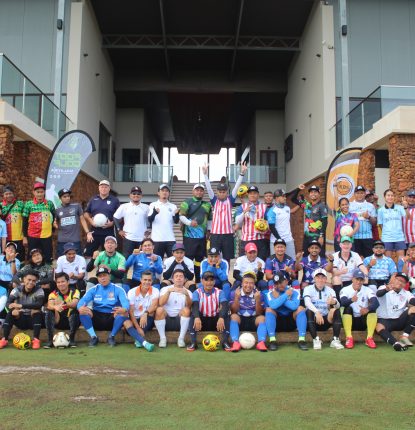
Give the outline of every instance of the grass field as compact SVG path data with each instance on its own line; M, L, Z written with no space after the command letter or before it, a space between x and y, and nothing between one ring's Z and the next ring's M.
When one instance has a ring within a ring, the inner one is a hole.
M359 344L353 351L334 351L327 347L320 351L301 352L293 345L283 346L276 352L243 351L237 354L221 352L210 353L199 350L191 354L174 346L151 353L136 349L131 345L120 345L112 349L104 345L89 350L86 346L71 350L18 351L11 347L0 351L0 373L1 387L0 429L134 429L234 428L247 429L325 429L331 428L364 429L413 429L415 425L414 384L415 350L399 354L384 344L374 351Z

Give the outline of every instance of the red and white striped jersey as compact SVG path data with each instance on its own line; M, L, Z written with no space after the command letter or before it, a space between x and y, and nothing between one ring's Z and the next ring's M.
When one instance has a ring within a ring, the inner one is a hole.
M405 222L405 232L406 242L409 243L414 243L415 241L415 208L409 208L408 210L409 214L409 218L407 215Z
M233 234L232 223L232 204L229 197L222 201L216 198L215 202L213 204L213 214L211 228L211 234Z
M266 204L258 203L255 207L255 209L249 211L248 215L244 216L242 227L242 231L241 240L244 241L260 240L265 238L265 234L260 233L255 230L254 224L257 219L264 219L267 208ZM249 207L252 207L252 203L247 202L242 204L242 212Z
M206 294L201 287L196 289L195 293L197 293L199 297L199 311L201 316L208 317L215 317L218 313L220 304L219 299L219 295L221 291L218 288L214 287L211 294Z

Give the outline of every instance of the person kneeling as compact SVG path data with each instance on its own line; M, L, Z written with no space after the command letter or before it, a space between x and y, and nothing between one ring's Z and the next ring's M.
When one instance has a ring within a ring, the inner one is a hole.
M331 325L333 328L333 338L331 342L330 347L337 349L342 349L344 348L339 339L340 332L342 324L339 307L339 303L336 298L336 294L332 288L326 286L327 278L327 273L324 269L320 268L315 270L313 276L314 280L314 284L306 287L303 292L304 303L306 307L307 320L309 332L313 339L313 349L317 350L321 349L322 342L317 335L317 330L322 331L326 331Z

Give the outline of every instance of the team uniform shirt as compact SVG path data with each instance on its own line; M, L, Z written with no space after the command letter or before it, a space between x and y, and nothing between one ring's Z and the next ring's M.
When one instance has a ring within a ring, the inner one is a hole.
M204 289L203 285L202 285L194 291L192 297L192 302L199 302L199 312L201 316L206 317L214 317L218 315L219 311L220 303L228 301L227 300L223 291L215 287L208 293Z
M218 268L218 265L213 266L209 264L207 259L204 259L201 264L201 276L203 276L204 272L209 271L213 273L216 281L218 280L222 282L228 281L229 265L227 261L225 260L221 260Z
M103 199L98 194L89 201L85 212L89 213L92 218L99 213L103 214L107 217L109 221L113 221L113 215L120 205L120 203L117 197L110 195ZM101 227L92 227L93 234L99 236L114 236L114 227L103 228Z
M282 206L276 204L269 210L275 213L275 227L277 231L281 238L285 240L285 242L290 242L294 240L292 235L290 221L291 215L291 211L290 207L286 205ZM270 237L271 243L274 243L276 239L272 232Z
M322 224L322 219L328 217L328 211L327 207L323 202L319 202L313 205L307 200L299 200L300 206L304 211L304 235L309 238L316 239L319 237L322 232L323 222Z
M53 300L56 302L61 302L65 303L65 305L71 304L73 300L79 300L80 298L80 293L78 289L70 288L67 294L63 294L57 289L49 294L48 299L48 301ZM74 309L65 306L64 305L63 314L68 316L69 317L74 310Z
M273 290L269 290L264 296L265 306L269 307L278 313L284 316L288 316L298 308L300 303L300 294L297 290L293 290L290 298L285 292L280 293L278 297L274 297ZM289 287L287 285L286 291Z
M211 204L192 197L192 198L186 200L181 204L180 209L180 216L186 218L189 213L190 215L189 220L196 220L198 225L194 227L185 223L184 224L183 236L190 238L204 238L206 234L208 221L211 216Z
M363 261L363 264L370 270L368 275L369 279L383 280L387 280L393 273L397 272L396 264L390 257L384 256L381 258L377 258L374 255L366 257ZM370 267L369 266L370 261L374 258L376 258L376 263L374 266Z
M342 227L348 225L352 227L352 229L357 221L358 223L358 218L356 214L349 211L346 215L339 210L335 212L335 222L334 235L334 239L336 242L340 242L341 236L340 231Z
M25 315L30 315L34 309L40 310L42 306L44 301L44 293L43 289L39 286L35 286L30 293L26 293L22 284L12 290L7 301L7 308L11 303L15 303L23 305L19 312Z
M377 297L380 305L377 311L378 318L389 319L396 319L400 317L402 313L408 309L408 304L410 300L415 298L415 296L408 291L403 289L398 293L393 290L388 291L386 294L381 297ZM386 286L381 286L378 290L386 289Z
M261 266L263 272L265 268L265 263L261 258L257 257L256 257L254 261L249 261L247 256L245 254L244 256L238 257L235 262L234 266L234 270L239 270L241 275L241 277L244 273L249 272L254 272L256 275L258 272L258 262Z
M55 208L53 203L47 199L40 202L34 199L27 202L24 207L22 215L28 218L28 236L34 238L49 238L52 234L52 227L55 214Z
M6 305L7 301L7 291L5 287L0 286L0 313L3 311Z
M105 286L98 284L87 291L85 295L78 301L77 309L93 301L93 310L103 313L112 313L114 307L121 307L127 310L129 309L129 302L124 289L112 283Z
M224 200L220 200L215 196L211 201L213 211L212 213L211 234L233 234L232 219L232 208L235 203L235 199L233 196L229 196Z
M321 315L324 316L328 315L331 306L326 303L329 298L336 298L336 294L334 290L330 287L326 286L321 290L317 289L314 284L308 286L304 288L303 293L303 297L306 302L306 298L310 299L312 304ZM313 309L310 310L314 311Z
M56 273L64 272L64 273L68 274L72 273L77 276L82 273L86 274L86 261L82 256L76 255L73 262L68 261L65 254L57 259ZM77 283L77 280L71 278L68 282L72 285Z
M310 284L314 282L314 279L313 274L316 269L321 268L325 268L328 263L327 259L323 257L318 256L316 261L313 261L310 256L304 257L301 259L300 263L303 268L303 277L302 282L306 282L310 283Z
M359 254L353 251L350 252L349 260L345 261L341 256L341 252L339 251L333 254L334 261L332 267L340 270L344 268L348 269L347 273L341 274L341 278L342 282L352 281L353 275L353 271L361 265L364 264Z
M369 308L369 300L376 296L372 289L366 286L362 285L360 289L357 293L357 301L350 304L353 312L353 317L361 317L360 308ZM340 292L340 299L343 297L350 299L355 296L356 292L351 284L349 286L342 288Z
M134 316L139 319L149 308L154 300L159 298L160 294L159 290L157 288L151 287L148 289L147 293L143 296L141 292L141 285L128 291L127 297L129 301L130 306L132 306L134 310Z
M78 203L70 203L70 204L57 208L56 213L56 218L58 222L58 242L66 243L67 242L80 242L81 238L80 225L80 218L83 214L82 206Z
M186 303L186 297L184 294L177 292L171 292L167 301L165 305L163 306L169 317L174 317L178 316L181 310L185 307ZM173 287L169 286L167 287L163 287L160 291L160 297L164 296L164 295L168 294L168 289ZM187 289L183 287L183 291L192 299L192 293Z
M100 265L104 265L108 266L111 270L119 270L126 271L126 262L125 258L121 253L117 252L111 256L107 255L106 250L100 252L97 258L95 259L94 264L95 267L99 267ZM110 272L111 277L111 281L119 280Z
M4 221L5 221L7 228L7 241L21 241L23 238L23 215L24 205L23 201L15 200L10 203L3 201L0 207L3 215L6 214Z
M236 223L242 226L241 239L243 241L253 241L258 240L265 239L265 233L257 232L254 225L257 219L266 219L267 212L268 208L267 208L266 204L260 203L255 204L247 202L249 203L244 203L237 208L236 215ZM250 209L248 213L243 215L243 211L248 208Z
M410 277L415 277L415 260L411 261L412 260L408 260L407 265L407 275ZM402 273L403 269L405 262L403 259L399 259L398 264L398 271Z
M406 243L414 243L415 241L415 206L408 206L407 212L408 210L409 214L406 218L404 226L405 228L405 233Z
M405 241L405 237L403 229L403 221L406 215L405 209L400 205L395 204L390 208L385 207L387 206L382 206L378 211L378 224L382 226L382 233L381 240L384 242L398 242Z
M240 306L237 314L243 317L251 317L257 315L256 310L256 303L255 294L257 290L254 288L250 294L245 294L241 288L241 294L239 302ZM235 298L235 291L232 291L230 298L230 305L234 304Z
M53 267L49 264L46 263L37 265L31 264L30 263L25 265L17 272L16 277L23 279L26 273L33 270L37 273L39 278L38 283L43 284L48 283L53 281L54 277L53 275L54 273Z
M295 261L290 257L286 254L284 256L281 262L274 253L271 257L267 258L266 262L265 263L265 273L274 274L275 274L280 271L286 275L288 275L288 271L284 270L285 266L287 266L291 269L294 270ZM286 279L290 279L289 275Z
M173 229L174 222L173 218L175 215L177 209L176 205L168 201L164 203L159 200L151 203L149 207L149 215L150 217L155 209L160 209L160 211L155 217L152 223L152 228L151 237L153 241L158 242L175 242L175 237Z
M149 206L143 203L137 204L137 205L131 202L120 205L114 214L114 218L119 219L123 219L124 223L122 230L126 233L126 238L131 241L138 242L143 241L145 231L147 230L147 218L149 214Z
M373 204L366 201L361 202L353 201L350 202L349 211L356 214L358 218L359 224L359 229L354 235L354 239L372 239L373 236L372 231L372 225L370 221L362 216L364 212L368 213L370 217L376 218L377 216L376 210Z
M163 265L163 272L166 272L176 260L174 256L172 256L165 259ZM192 274L194 274L194 264L192 259L191 261L188 257L184 256L183 258L183 262L187 267ZM183 268L183 267L179 262L175 267L175 269L178 268ZM170 277L171 281L172 277Z
M125 263L125 269L127 269L133 265L133 274L132 276L134 280L140 280L141 276L144 271L151 271L153 277L153 281L162 273L163 269L163 265L161 257L157 255L157 259L158 260L154 261L150 258L152 254L139 253L141 254L131 254Z
M0 220L0 238L7 238L7 227L5 222L1 219ZM1 249L1 241L0 243L0 251L5 251Z
M3 281L8 282L12 281L14 275L12 274L11 269L11 263L7 261L5 255L0 255L0 280ZM17 272L20 268L20 261L17 259L15 259L16 270Z

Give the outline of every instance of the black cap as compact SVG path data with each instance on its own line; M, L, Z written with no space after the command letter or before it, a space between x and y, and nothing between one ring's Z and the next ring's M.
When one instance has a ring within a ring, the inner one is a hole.
M403 272L397 272L395 276L396 277L401 277L405 279L407 283L408 281L409 283L409 278L407 274Z
M307 250L310 246L314 245L318 246L321 250L322 247L320 243L319 244L318 240L313 239L315 240L310 241L307 247Z
M377 245L380 245L384 247L385 245L383 241L379 240L375 240L373 243L373 247Z
M274 196L275 197L280 197L285 195L286 193L284 189L277 189L276 191L275 189Z
M208 254L209 255L219 255L220 252L216 249L218 248L212 247L210 249L209 247Z
M31 256L36 253L40 253L42 256L43 254L42 250L38 248L33 248L35 249L30 250L29 255L30 253L30 257Z
M130 193L137 193L142 194L142 190L139 186L135 186L131 188Z
M207 271L203 273L202 278L206 280L206 279L213 278L215 277L213 273L214 272L208 271Z
M356 187L355 186L354 192L362 191L366 192L366 190L363 186L359 185Z
M274 246L277 246L275 245L281 244L286 246L286 243L284 239L280 238L276 239L274 242Z
M414 196L415 198L415 189L411 189L407 192L407 196Z
M220 182L217 186L217 190L220 191L227 191L228 189L228 188L227 184Z
M110 274L109 268L108 270L106 267L99 267L97 271L96 270L96 275L98 276L104 274Z
M281 283L286 280L286 278L283 273L279 271L273 276L273 280L274 284L276 284Z
M72 194L72 191L69 189L64 188L60 190L59 190L58 194L59 198L63 196L65 194Z
M3 193L8 192L14 192L14 188L10 185L4 185L3 188Z
M247 193L248 191L248 193L251 192L258 192L259 194L259 190L257 186L251 185L248 189Z
M308 192L315 191L320 192L320 188L316 185L313 185L309 187Z
M183 244L181 243L175 243L172 248L172 252L173 252L177 250L185 250L185 248Z
M65 254L69 251L71 250L75 250L76 252L76 247L74 243L70 242L66 243L65 242L63 249L64 254Z

